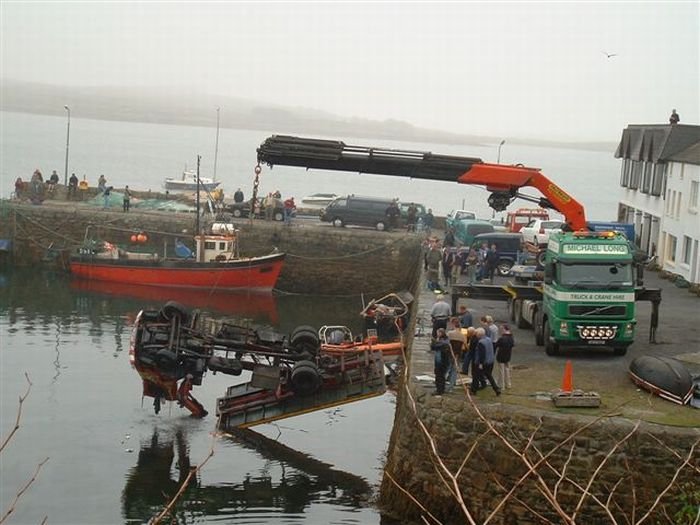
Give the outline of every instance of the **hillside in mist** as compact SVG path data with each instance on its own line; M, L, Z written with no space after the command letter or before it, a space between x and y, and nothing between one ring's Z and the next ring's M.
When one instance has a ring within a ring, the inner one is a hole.
M353 117L348 118L309 108L286 107L242 98L215 96L199 92L176 92L168 88L100 87L76 87L22 82L0 78L0 110L51 115L65 115L64 105L70 106L74 117L95 119L216 127L216 106L222 107L220 114L222 128L262 130L299 135L321 135L342 139L349 137L378 138L405 141L451 144L496 144L503 138L460 134L416 127L409 123L397 120L375 120ZM575 143L513 138L507 137L509 143L603 150L614 150L616 143Z

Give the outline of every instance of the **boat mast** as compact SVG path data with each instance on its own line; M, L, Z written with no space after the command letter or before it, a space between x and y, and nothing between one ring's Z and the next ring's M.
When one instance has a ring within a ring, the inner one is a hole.
M196 216L195 235L198 236L200 235L200 166L201 156L197 154L197 160L196 183Z
M213 177L213 181L216 181L217 168L218 152L219 137L220 123L220 108L218 105L216 109L217 113L217 119L216 138L215 149L214 164Z

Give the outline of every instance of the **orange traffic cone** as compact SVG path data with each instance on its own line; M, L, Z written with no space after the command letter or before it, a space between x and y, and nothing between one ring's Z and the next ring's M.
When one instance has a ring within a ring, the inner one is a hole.
M571 393L573 390L573 372L572 363L569 359L565 365L564 375L562 382L561 391L567 393Z

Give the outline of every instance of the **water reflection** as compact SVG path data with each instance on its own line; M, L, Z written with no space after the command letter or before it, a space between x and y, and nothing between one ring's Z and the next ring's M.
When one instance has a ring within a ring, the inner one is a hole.
M248 317L260 323L276 325L279 319L275 297L269 293L255 293L244 291L224 291L155 287L151 286L114 283L80 279L73 279L69 282L73 290L99 295L105 295L115 297L123 297L141 300L145 307L154 303L159 305L169 300L174 300L192 308L198 308L238 317Z
M23 391L23 376L16 371L27 371L33 379L32 399L22 426L24 439L13 442L13 461L5 461L0 472L0 499L14 497L12 481L26 476L23 465L32 462L37 450L49 450L62 459L51 467L23 498L24 506L13 519L20 523L39 523L32 509L41 509L56 523L88 523L150 520L167 502L164 492L172 494L190 467L190 447L195 462L201 461L210 445L213 420L193 424L176 410L156 416L140 407L140 380L128 365L126 350L133 320L139 310L149 305L162 305L169 297L140 297L72 285L69 275L33 271L0 272L0 340L3 362L0 373L0 427L14 424L16 392ZM376 523L377 511L365 505L371 489L363 479L337 470L260 437L251 442L238 435L217 440L217 455L208 463L201 477L193 482L178 509L177 523L211 523L222 521L269 523L311 522L316 523ZM289 432L283 438L285 442L374 480L373 458L380 457L389 431L382 423L390 420L393 406L378 400L364 402L362 418L376 422L361 430L361 437L348 438L353 429L338 430L344 419L340 412L303 416L303 438L297 443ZM241 299L232 306L248 319L257 316L281 333L288 333L298 325L347 325L354 331L361 329L361 297L310 297L296 296L268 296L263 304ZM210 409L229 384L227 376L211 375L201 389L202 399ZM116 443L125 430L145 438L143 447ZM218 312L206 302L192 305L190 297L183 303ZM174 423L184 429L153 430L155 423L160 427ZM83 495L94 488L96 497L86 502ZM362 439L362 460L357 457L357 439ZM61 493L54 490L58 479L66 488ZM334 447L324 447L332 430ZM125 451L129 445L138 451L138 457ZM89 473L74 467L89 463Z
M311 503L320 501L345 507L356 508L367 506L371 493L371 487L364 479L339 470L250 430L244 430L226 438L262 456L266 461L256 474L246 473L242 479L221 485L204 485L199 478L191 480L185 492L175 508L174 523L191 523L198 516L233 516L248 513L255 508L255 515L264 522L266 515L303 515ZM125 520L146 522L162 510L184 481L192 467L186 433L182 428L171 431L154 429L150 440L142 444L136 464L128 473L122 496L122 512ZM242 470L231 468L233 478Z

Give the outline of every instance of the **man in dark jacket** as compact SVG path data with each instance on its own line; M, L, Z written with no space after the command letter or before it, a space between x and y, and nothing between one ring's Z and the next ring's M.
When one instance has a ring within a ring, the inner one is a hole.
M444 327L437 330L437 339L431 345L431 350L434 351L434 367L436 390L435 395L440 395L444 394L446 381L446 375L448 368L451 351L451 346Z
M502 327L502 333L494 346L496 354L496 361L498 365L499 377L499 383L504 388L508 389L512 388L511 381L511 372L510 363L512 354L512 350L514 346L514 339L509 326L505 323Z
M498 266L499 256L497 249L495 244L491 246L491 247L486 254L485 263L485 277L492 283L495 274Z
M493 378L492 373L494 365L494 353L493 344L483 328L479 327L476 331L476 336L478 340L473 368L474 376L471 387L472 394L475 395L480 388L485 388L485 379L487 379L498 397L501 393L501 390Z

